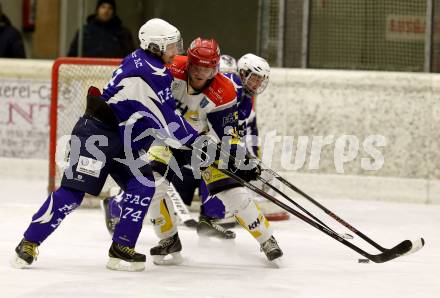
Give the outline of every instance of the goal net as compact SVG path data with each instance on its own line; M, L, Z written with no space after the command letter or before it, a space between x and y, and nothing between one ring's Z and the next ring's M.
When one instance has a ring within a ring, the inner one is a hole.
M52 70L52 89L50 119L50 145L49 168L49 181L48 190L53 192L59 185L65 168L67 164L67 155L71 131L77 121L84 113L86 106L86 101L87 91L90 86L94 86L102 90L111 78L113 71L117 68L121 61L120 59L75 58L58 58L54 63ZM107 195L110 188L116 184L109 178L103 190L103 195Z

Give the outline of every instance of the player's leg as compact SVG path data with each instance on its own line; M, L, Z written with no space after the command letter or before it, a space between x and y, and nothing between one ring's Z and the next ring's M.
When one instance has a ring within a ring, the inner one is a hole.
M135 250L136 243L142 228L143 222L155 191L153 174L145 175L142 179L131 175L131 171L120 164L113 169L111 174L113 178L124 190L122 196L121 215L119 221L116 225L112 238L113 242L109 250L109 260L107 264L107 269L126 271L144 271L146 258L144 254L137 253Z
M196 189L198 188L200 183L200 179L195 179L192 170L182 166L181 171L183 180L175 174L171 179L171 181L174 187L179 194L186 206L190 206L193 200L195 193Z
M153 225L153 229L159 240L158 245L150 249L150 254L153 258L153 262L158 265L169 264L179 264L183 261L180 254L182 247L178 234L177 227L177 219L172 201L168 195L170 185L169 182L174 175L175 169L171 167L172 162L176 162L175 166L177 167L177 163L173 156L172 152L166 147L160 144L153 144L147 153L146 159L151 167L155 180L155 184L156 190L150 206L148 216ZM169 255L171 258L164 259Z
M84 196L84 192L75 190L67 187L61 187L54 192L51 193L37 212L33 215L31 223L26 230L21 241L15 249L16 255L12 262L12 265L17 268L23 268L29 266L37 257L38 251L37 247L51 234L53 233L67 215L76 209L81 203Z
M72 132L72 138L70 142L69 164L64 173L60 188L50 194L38 211L33 215L31 223L23 235L24 237L16 249L16 257L11 264L16 267L21 268L28 266L35 260L37 248L50 234L54 232L66 216L75 210L81 203L85 193L89 193L93 195L99 194L107 178L110 166L106 160L110 160L114 153L120 150L120 145L115 145L108 141L118 137L116 133L94 120L86 117L82 117L77 122ZM100 154L96 154L99 150Z
M163 265L170 264L176 265L182 263L183 260L180 254L182 247L177 229L177 218L175 214L173 205L167 193L169 188L169 182L162 177L159 173L154 173L156 180L162 182L156 184L156 192L151 204L148 215L153 225L154 232L160 240L157 246L150 249L150 254L153 258L153 262L158 265ZM172 258L165 259L169 254Z
M222 200L225 205L226 210L232 212L240 225L248 231L260 244L262 250L266 255L267 258L271 261L282 256L282 252L277 243L273 235L269 222L262 213L253 201L250 191L243 187L238 187L223 191L217 194L217 197Z

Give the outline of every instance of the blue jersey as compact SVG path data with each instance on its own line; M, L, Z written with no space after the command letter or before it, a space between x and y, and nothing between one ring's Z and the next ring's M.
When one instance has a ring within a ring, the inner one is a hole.
M193 143L198 134L186 121L175 112L175 101L171 92L171 85L173 77L160 58L139 48L124 59L118 69L113 73L113 77L105 88L102 97L112 109L119 123L119 128L122 139L124 140L124 135L131 130L131 134L128 135L133 150L148 149L153 141L158 138L171 147L178 147Z
M231 80L236 90L237 94L238 120L238 132L240 137L243 138L247 136L255 136L255 139L248 137L245 139L246 147L247 151L254 157L258 157L259 153L258 152L259 148L258 146L258 142L256 138L259 135L257 126L256 115L254 108L255 97L250 95L246 93L244 89L240 78L237 74L229 73L222 74Z

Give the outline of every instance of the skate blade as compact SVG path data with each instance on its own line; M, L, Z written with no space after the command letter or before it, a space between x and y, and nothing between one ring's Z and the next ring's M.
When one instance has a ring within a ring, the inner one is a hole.
M143 271L145 268L145 263L143 262L127 262L121 259L117 258L109 258L109 260L107 263L106 268L110 269L111 270L121 271L136 272Z
M228 233L221 233L214 231L208 230L206 231L197 231L199 237L208 238L215 238L225 240L229 240L237 238L235 232L231 231Z
M193 219L189 219L189 220L183 222L183 226L184 225L187 227L196 229L198 224L198 222L197 221Z
M183 263L184 261L183 257L181 256L180 252L176 252L168 255L156 255L152 256L153 258L153 263L156 265L179 265ZM165 259L167 256L171 256L171 258Z
M277 269L282 268L284 267L281 258L277 258L277 259L271 261L267 260L268 264L270 268L274 268Z
M10 260L10 264L13 268L20 269L26 269L30 268L31 265L29 264L24 260L18 257L18 255L16 255Z

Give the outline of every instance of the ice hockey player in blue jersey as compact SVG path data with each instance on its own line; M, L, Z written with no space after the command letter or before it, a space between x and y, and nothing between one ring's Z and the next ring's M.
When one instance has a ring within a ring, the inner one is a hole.
M259 150L256 137L259 137L254 106L255 97L263 92L266 88L269 81L270 67L266 60L249 52L240 58L237 63L237 73L225 73L225 76L231 79L236 87L238 95L238 109L239 133L241 138L246 136L246 146L250 154L254 157L259 157L258 149Z
M11 264L18 269L28 267L37 257L37 248L61 223L65 217L80 205L86 192L98 196L109 174L125 192L123 198L122 215L115 229L112 245L109 250L107 268L115 270L140 271L144 269L146 256L133 250L142 227L142 222L155 191L155 177L147 171L140 171L141 162L139 157L141 150L147 150L152 143L159 140L167 146L177 148L191 145L199 135L184 119L177 115L174 109L175 102L171 93L171 84L173 79L165 64L171 62L181 46L180 32L174 26L160 19L151 19L139 29L140 48L125 58L100 96L98 89L91 88L87 100L86 112L77 122L73 130L70 144L69 165L65 170L60 188L50 194L39 210L33 215L31 223L24 233L24 237L16 248L16 255Z

